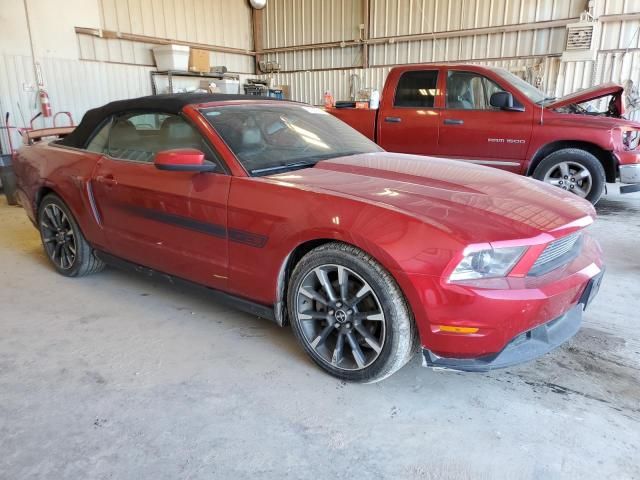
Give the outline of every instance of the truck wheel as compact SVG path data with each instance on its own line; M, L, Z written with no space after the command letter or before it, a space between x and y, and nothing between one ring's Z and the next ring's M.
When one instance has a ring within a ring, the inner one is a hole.
M55 268L61 274L70 277L78 277L101 271L105 266L103 262L95 256L93 250L84 237L76 221L63 201L56 194L48 194L43 199L38 209L38 224L45 253Z
M533 174L534 178L563 189L582 197L595 205L604 192L605 180L605 171L599 160L589 152L575 148L568 148L556 151L544 158L536 168Z
M343 380L367 383L377 382L389 376L408 362L419 346L416 327L410 310L399 287L389 273L371 257L357 248L338 242L332 242L316 248L303 257L294 269L289 283L288 296L288 311L294 334L313 361L330 374Z

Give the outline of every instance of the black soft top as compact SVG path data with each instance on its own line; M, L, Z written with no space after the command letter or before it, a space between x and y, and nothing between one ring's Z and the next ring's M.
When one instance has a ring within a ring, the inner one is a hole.
M200 93L183 93L181 94L168 94L147 96L111 102L103 106L87 111L79 124L72 132L59 142L63 145L78 148L84 148L97 128L107 119L115 114L139 111L155 111L173 114L179 114L186 105L212 102L240 100L267 101L279 101L269 97L250 95L214 94Z

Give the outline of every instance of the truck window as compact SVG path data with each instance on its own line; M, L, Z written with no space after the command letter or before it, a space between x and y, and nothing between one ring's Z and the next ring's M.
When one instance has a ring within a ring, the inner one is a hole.
M411 71L403 73L400 78L397 87L394 100L394 107L433 108L437 91L437 86L438 70L421 70L419 71Z
M476 110L491 110L495 109L490 105L490 98L493 93L504 90L500 86L482 75L470 72L454 71L449 71L447 77L446 108L451 109Z

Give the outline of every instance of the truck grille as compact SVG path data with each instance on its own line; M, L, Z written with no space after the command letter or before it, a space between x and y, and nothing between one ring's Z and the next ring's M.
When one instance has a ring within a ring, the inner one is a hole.
M530 270L529 274L534 276L546 273L568 262L578 254L581 242L581 232L579 231L551 242L546 247L540 255Z

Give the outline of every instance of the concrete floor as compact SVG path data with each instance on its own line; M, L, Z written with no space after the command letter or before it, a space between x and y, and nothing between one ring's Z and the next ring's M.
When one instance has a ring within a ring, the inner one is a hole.
M584 326L572 343L532 364L488 374L464 374L423 369L418 358L380 385L353 385L336 381L316 368L297 345L290 330L220 306L195 293L112 269L80 280L59 277L47 264L36 232L21 209L0 205L0 479L83 479L340 478L509 479L599 478L640 479L640 194L624 197L612 194L599 204L600 217L592 229L605 250L608 271L599 296L586 315Z

